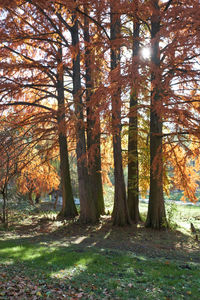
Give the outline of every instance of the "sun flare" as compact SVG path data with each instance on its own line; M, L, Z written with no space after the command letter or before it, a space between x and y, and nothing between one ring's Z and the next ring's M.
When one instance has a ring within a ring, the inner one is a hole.
M142 57L145 59L149 59L151 54L150 48L146 47L144 47L141 52L142 52Z

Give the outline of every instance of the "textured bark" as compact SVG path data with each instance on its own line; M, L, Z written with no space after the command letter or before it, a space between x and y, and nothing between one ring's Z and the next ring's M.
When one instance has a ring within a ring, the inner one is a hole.
M135 19L133 25L133 50L132 54L133 60L133 85L131 93L130 102L130 110L129 125L128 148L128 205L130 217L133 222L137 224L139 220L140 222L139 207L139 179L138 156L138 116L137 112L138 98L137 86L138 68L137 58L139 53L139 38L140 26L139 22L137 18L137 8L134 15Z
M61 181L62 193L62 200L63 198L62 204L62 208L59 214L58 213L58 218L71 218L75 217L78 213L75 205L73 196L72 189L70 174L69 167L69 160L68 155L67 140L65 134L61 133L59 135L59 140L60 160Z
M115 225L122 226L131 224L130 218L129 215L127 203L125 186L123 170L122 164L121 145L121 138L119 135L115 135L113 138L114 161L114 176L115 180L114 201L114 206L112 216L113 221L113 225Z
M138 141L137 116L133 117L129 117L129 126L128 147L128 204L129 212L131 219L134 223L138 223L140 219L139 210L139 182L138 177L139 173L138 164ZM137 105L137 100L133 99L135 98L133 94L131 96L130 104L131 108L135 108L133 107Z
M152 90L151 95L150 122L150 190L148 210L147 218L146 222L146 226L155 229L160 229L166 225L166 218L164 201L163 192L163 173L162 132L162 116L158 115L162 107L161 85L160 62L159 42L160 20L160 11L159 7L158 0L152 0L153 10L151 21L151 40L152 44L151 49L152 52L151 57L152 66L151 79Z
M130 224L130 220L127 203L126 194L125 184L123 171L122 160L121 135L121 101L119 84L112 79L112 85L116 85L116 91L114 95L112 95L112 119L113 141L114 163L114 177L115 181L114 200L114 206L112 216L113 221L113 225L123 226ZM114 2L111 2L111 41L113 41L119 37L120 33L121 24L120 23L120 18L119 14L114 14ZM111 47L111 72L114 70L118 72L118 75L120 75L120 47Z
M88 18L86 15L84 18L84 30L85 52L85 65L86 73L85 77L86 81L86 91L87 113L87 142L88 158L88 162L89 180L91 185L92 191L92 195L96 205L97 209L97 214L100 215L105 213L104 201L103 194L103 189L101 171L101 160L100 137L100 118L99 114L97 110L97 105L92 103L92 99L94 84L91 67L91 61L92 57L91 52L89 48L90 41L89 24ZM84 10L87 15L88 13L87 8L85 4Z
M83 223L96 223L98 220L98 214L93 197L88 173L87 162L86 144L84 123L83 110L83 105L81 91L80 65L80 52L79 47L78 22L74 14L74 24L72 28L71 27L72 44L76 50L77 54L75 58L73 58L73 91L75 107L75 111L77 119L76 130L76 141L77 165L79 186L80 208L80 221Z
M58 65L57 84L57 88L58 110L58 114L57 118L59 135L58 139L59 139L60 164L61 177L62 197L63 201L62 202L62 208L59 214L58 213L58 218L71 218L75 217L78 213L75 205L73 195L71 182L69 165L68 148L66 135L65 110L64 86L63 78L62 57L62 51L61 47L58 51Z

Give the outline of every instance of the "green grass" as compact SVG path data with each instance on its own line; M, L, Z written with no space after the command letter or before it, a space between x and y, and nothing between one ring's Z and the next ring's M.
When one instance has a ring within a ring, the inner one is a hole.
M190 223L192 222L195 227L196 228L200 229L200 206L197 206L176 204L172 202L171 204L167 202L166 202L165 206L168 219L171 229L177 229L181 231L182 233L186 234L190 234ZM140 211L142 218L143 221L145 221L147 213L148 205L145 203L140 202Z
M171 224L175 224L180 234L173 232L155 234L139 227L138 231L129 232L127 238L137 245L143 246L143 252L135 251L133 246L132 252L111 250L103 247L96 248L73 243L74 231L67 231L68 226L59 225L58 232L63 228L63 239L58 238L55 232L53 238L45 239L43 235L33 236L26 237L26 226L21 233L25 237L20 237L15 230L16 223L10 225L9 230L13 227L13 231L0 232L4 238L0 241L0 299L6 300L12 298L19 299L138 299L166 299L178 300L183 299L200 299L200 279L199 275L200 263L198 256L198 245L190 231L190 221L194 224L196 228L200 230L200 207L190 206L173 206L166 204L167 214L171 216ZM12 210L10 218L22 224L32 224L33 215L38 223L41 217L52 217L56 213L52 211L42 212L27 211L23 210ZM114 231L110 239L110 246L116 233L117 241L123 245L123 234L127 234L125 229L122 233L119 229ZM147 204L140 202L140 210L144 220L147 212ZM94 238L98 243L102 237L107 239L107 230L98 237ZM79 235L96 235L90 230L89 232L82 230ZM111 212L112 198L106 206ZM179 250L175 250L177 242L182 245ZM186 255L181 252L183 245L187 251ZM174 247L173 253L170 254L170 246ZM72 229L75 231L79 228L78 224ZM155 254L151 257L151 250L151 246ZM66 244L62 244L62 239L64 242L66 233ZM67 239L72 236L71 243ZM12 295L12 288L16 290ZM106 228L111 231L111 226ZM20 283L24 283L24 288ZM63 298L59 293L63 293Z
M181 205L181 201L180 200L180 205L178 204L174 204L173 201L170 205L166 200L165 206L166 204L166 210L168 218L170 215L170 220L172 229L174 229L178 228L186 233L186 231L190 229L190 222L191 222L198 228L200 228L200 206L186 205ZM106 211L112 212L113 206L113 187L111 186L105 185L104 188L105 195L104 195L106 200L105 207ZM148 205L148 204L141 202L139 204L141 216L143 221L145 221L147 213ZM174 199L172 200L176 200L178 199Z
M82 293L82 299L102 299L108 297L105 299L172 299L176 300L181 299L199 299L200 289L200 285L199 270L200 264L189 262L185 263L180 261L168 261L165 259L148 259L143 256L138 256L128 253L110 250L88 250L73 246L66 247L48 246L41 243L30 243L26 241L17 240L13 241L0 241L0 262L1 266L0 273L0 277L3 270L10 274L10 278L14 277L15 272L22 277L28 277L31 281L36 280L37 282L62 283L63 290L67 293L69 288ZM43 298L42 288L40 290L40 298Z

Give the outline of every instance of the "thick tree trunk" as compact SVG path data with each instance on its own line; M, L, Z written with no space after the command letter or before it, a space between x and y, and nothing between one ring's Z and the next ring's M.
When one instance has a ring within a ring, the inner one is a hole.
M138 99L138 94L137 89L138 91L137 80L139 75L138 72L138 65L137 61L139 52L139 36L140 26L139 22L137 18L137 10L136 8L134 17L135 19L133 23L133 50L132 54L133 60L133 85L131 93L130 102L130 110L129 125L128 148L128 205L130 217L133 222L137 224L140 220L139 209L139 178L138 157L138 115L137 111Z
M85 75L86 81L86 91L87 113L87 141L88 159L88 163L89 179L91 186L92 190L92 194L97 210L98 215L104 214L105 212L103 193L103 189L101 171L101 160L100 137L100 118L99 114L97 110L97 105L93 104L92 95L93 95L94 83L91 67L92 59L92 54L89 48L90 41L89 24L88 18L86 15L84 18L84 30L85 52L85 61L86 77ZM88 13L87 8L85 5L84 10L87 15Z
M67 141L66 137L64 133L59 133L59 140L60 160L61 181L62 193L62 208L58 215L58 218L73 218L78 214L74 201L71 183L70 173L69 166L68 150L67 145Z
M152 0L153 7L153 11L151 19L151 38L152 42L151 51L151 60L152 64L151 81L152 90L151 95L150 122L150 190L148 211L146 223L146 227L149 227L155 229L160 229L166 225L166 218L164 201L163 192L163 173L162 132L162 117L160 113L162 110L161 79L160 64L159 39L160 23L160 10L158 0Z
M74 201L71 182L69 165L68 148L66 135L65 110L64 87L63 77L62 58L62 51L61 47L58 51L58 66L57 83L58 115L57 119L58 125L58 132L59 136L58 136L60 156L60 165L61 177L62 197L63 199L62 204L62 208L59 214L58 213L58 218L74 218L78 213Z
M78 22L74 14L74 24L72 28L71 27L72 44L76 50L77 54L75 58L73 58L73 91L75 108L76 118L77 116L76 134L77 146L76 144L77 161L77 165L79 186L80 208L80 221L83 223L93 223L97 222L99 217L98 213L93 196L88 173L87 160L86 145L85 132L83 110L83 105L81 91L80 65L80 54L79 45L78 26Z
M112 216L113 221L113 225L122 226L131 224L128 209L126 195L125 184L123 170L122 164L121 145L121 139L120 135L114 135L113 138L114 161L114 176L115 180L114 199L114 206Z
M126 194L125 184L123 171L122 160L121 135L121 100L119 84L113 77L111 77L112 85L115 85L116 92L112 96L112 119L113 141L114 163L114 177L115 181L114 200L114 206L112 216L113 221L113 225L123 226L130 224L130 220L127 203ZM119 38L121 25L120 22L120 18L119 14L114 13L114 7L115 3L111 1L111 41L113 41L118 38ZM112 45L111 52L111 73L114 69L120 76L120 46L118 47Z

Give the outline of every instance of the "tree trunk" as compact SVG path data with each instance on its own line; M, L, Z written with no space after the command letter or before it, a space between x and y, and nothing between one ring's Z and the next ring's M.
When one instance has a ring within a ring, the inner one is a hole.
M58 191L55 195L56 198L55 199L54 205L53 206L55 210L57 208L58 196L59 198Z
M70 174L69 165L68 151L67 144L67 140L65 134L61 133L59 133L59 140L60 160L61 181L62 193L62 208L58 215L58 218L73 218L78 214L74 201L72 190Z
M83 105L81 91L80 65L79 35L78 34L78 22L74 14L74 24L71 29L72 43L77 54L73 59L73 92L75 108L75 112L77 120L76 129L76 141L77 165L79 186L80 208L80 221L83 223L96 223L99 217L97 209L93 197L88 173L87 162L86 144L85 135L84 119L83 112Z
M112 216L113 221L113 225L123 226L130 224L130 220L127 203L126 194L125 184L123 171L122 160L121 135L121 98L119 84L111 75L111 85L115 86L115 92L112 96L112 119L113 141L114 163L114 177L115 181L114 196L114 206ZM111 41L113 41L118 38L119 39L121 26L119 14L114 13L114 7L115 3L111 1ZM111 44L111 74L114 69L118 74L120 78L120 46L116 47Z
M139 46L139 37L140 25L137 16L137 6L134 14L133 31L133 50L132 55L133 59L132 64L133 62L133 68L132 72L133 78L133 85L131 93L130 102L129 130L128 143L128 205L130 217L133 222L136 223L141 220L139 213L139 179L138 156L138 115L137 111L138 99L138 94L137 89L138 91L137 83L139 74L138 73L138 65L137 60L138 62Z
M163 192L163 173L162 132L162 116L158 113L162 111L161 78L160 63L159 40L160 22L160 10L158 0L152 0L153 7L153 11L151 19L151 60L152 64L151 79L151 84L152 88L151 97L150 120L150 189L148 211L146 223L146 227L149 227L155 229L160 229L166 225L166 218L164 201Z
M7 218L7 198L5 190L3 191L2 192L3 200L2 215L2 222L6 228Z
M88 18L86 15L84 18L84 30L85 52L85 61L86 77L85 75L86 81L86 91L87 113L87 141L88 159L88 163L89 179L92 190L92 195L96 205L97 209L98 216L105 213L104 201L103 194L103 189L101 171L101 160L100 137L100 118L99 113L97 110L97 105L93 102L92 98L94 86L94 82L91 68L92 56L91 52L89 48L90 41L89 24ZM89 13L85 4L84 10L87 15Z
M74 218L78 213L74 201L71 182L69 165L68 148L66 134L65 110L64 86L63 77L62 51L61 46L58 51L57 83L57 88L58 110L57 120L58 126L58 132L59 136L58 136L60 156L60 165L61 177L62 197L63 201L62 202L62 208L59 214L58 213L58 218Z
M36 194L35 203L38 204L40 203L40 199L41 195L40 194Z
M28 199L30 203L30 204L34 206L34 204L32 196L32 191L29 191L28 194Z

